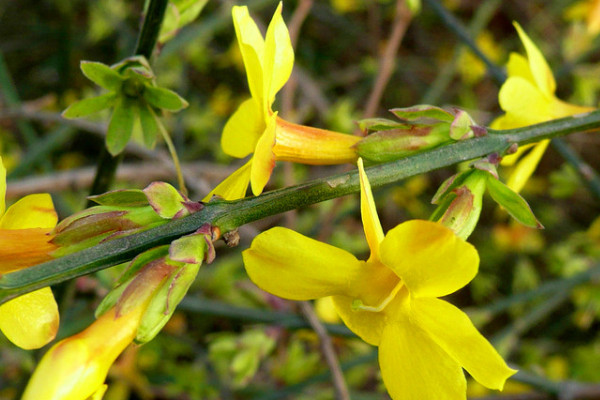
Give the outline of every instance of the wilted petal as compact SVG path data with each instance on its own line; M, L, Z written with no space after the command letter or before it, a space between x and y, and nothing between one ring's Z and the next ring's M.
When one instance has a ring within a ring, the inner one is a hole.
M57 215L54 209L53 203L49 194L43 194L33 194L24 197L7 209L5 214L0 219L0 228L5 229L51 228L57 224Z
M276 113L269 118L264 132L257 142L252 162L250 179L252 191L255 196L261 194L269 179L275 164L275 156L272 149L275 143L276 117Z
M236 200L245 197L250 180L251 167L252 163L252 158L249 161L224 180L207 195L203 200L205 202L210 201L213 196L219 196L226 200Z
M59 315L57 306L50 288L47 287L36 291L31 292L16 298L0 306L0 329L12 343L24 349L36 349L45 345L54 339L59 325Z
M556 89L556 84L552 73L543 55L539 49L527 35L516 21L513 23L526 50L531 72L540 91L549 99L553 97Z
M466 285L477 273L479 261L478 253L472 245L459 238L449 229L437 223L420 220L413 220L402 223L388 232L380 246L382 263L391 269L401 278L413 297L440 297L452 293Z
M247 273L255 284L266 291L283 298L295 300L308 300L333 295L353 295L352 282L358 281L364 262L359 261L351 254L343 250L307 237L289 229L276 227L258 235L253 241L251 247L242 253Z
M505 381L517 371L508 367L502 358L492 346L475 328L467 315L457 308L447 302L437 299L431 298L427 299L414 299L411 303L411 320L425 331L443 350L471 374L478 382L491 389L502 390Z
M431 339L428 334L415 325L405 315L404 320L387 325L383 331L379 348L379 362L384 383L392 399L399 400L453 400L466 399L466 382L464 374L459 364Z
M381 225L376 209L369 181L364 169L362 159L358 158L358 165L361 188L361 214L364 231L371 253L370 259L380 259L379 252L379 247L384 237L383 231Z
M537 167L550 141L548 140L543 140L535 145L531 151L526 156L522 157L514 168L508 181L507 186L514 191L518 193L522 189Z
M254 152L257 143L265 128L265 122L262 116L261 110L255 99L251 98L243 102L235 112L229 119L224 127L221 139L221 145L225 153L233 157L242 158Z
M263 62L265 94L268 95L267 102L268 106L272 105L276 94L288 80L292 71L294 60L294 54L288 30L281 13L282 7L281 1L276 10L268 27L265 39L264 57Z

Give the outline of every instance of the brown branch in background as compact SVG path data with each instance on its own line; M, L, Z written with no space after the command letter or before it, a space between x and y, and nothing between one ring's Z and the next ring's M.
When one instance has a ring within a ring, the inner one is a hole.
M308 322L319 338L320 342L321 350L330 369L335 392L335 396L336 400L350 400L349 392L341 369L334 350L332 341L324 326L319 320L313 309L311 303L304 301L300 301L299 303L301 311Z
M379 65L377 77L374 85L366 103L364 115L365 118L370 118L375 116L385 89L392 75L395 65L395 57L397 53L403 37L412 18L412 15L404 1L406 0L398 0L396 8L396 14L389 38L383 53L379 61Z
M80 190L87 189L93 180L95 171L94 167L84 167L44 175L25 178L10 182L7 186L7 198L18 198L29 194L42 192L55 193L66 190ZM235 168L221 166L206 162L196 162L182 165L183 172L189 177L189 184L194 183L194 189L201 193L206 193L218 182L224 179L233 172ZM176 174L169 168L157 168L156 162L151 161L120 165L117 171L116 179L121 181L149 183L156 180L173 180Z

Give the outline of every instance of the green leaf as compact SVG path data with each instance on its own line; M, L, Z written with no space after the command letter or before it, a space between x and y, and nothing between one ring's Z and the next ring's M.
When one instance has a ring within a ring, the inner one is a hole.
M492 176L488 174L487 187L491 196L495 202L502 206L510 215L523 225L539 229L543 228L542 224L537 220L525 199L511 189L503 183L496 179Z
M163 88L148 86L145 87L144 94L145 100L154 107L175 112L187 107L188 105L187 101L185 100L176 93L170 90Z
M86 77L98 85L110 91L116 91L120 89L123 79L119 74L119 73L112 69L107 65L98 62L86 61L82 61L80 65L81 70Z
M176 217L180 217L189 213L183 204L187 199L182 196L173 186L165 182L153 182L143 190L150 204L156 213L162 218L169 219Z
M454 120L454 116L450 113L438 107L430 105L417 105L412 107L402 108L397 108L390 110L390 111L399 118L404 120L413 121L428 119L446 122L451 122Z
M84 117L108 108L113 106L116 95L115 93L108 93L103 95L81 100L70 105L67 109L63 111L62 115L64 118L71 119Z
M126 146L131 136L133 128L135 116L135 111L130 101L121 98L115 107L108 127L106 139L106 146L109 152L114 156L120 153Z
M106 206L133 207L145 206L149 204L146 196L141 189L123 189L121 190L116 190L93 196L89 196L88 199L93 201L98 204Z
M140 104L138 109L143 135L143 139L144 143L147 148L153 148L156 142L156 138L159 132L160 128L158 124L160 124L153 110L146 104Z

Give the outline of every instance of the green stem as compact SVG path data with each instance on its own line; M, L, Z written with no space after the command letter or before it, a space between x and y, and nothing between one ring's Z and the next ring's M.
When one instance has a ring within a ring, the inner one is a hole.
M150 0L150 1L138 39L137 45L133 55L141 55L150 59L157 40L168 3L168 0ZM113 157L104 146L101 151L97 165L96 174L90 190L90 195L96 195L107 191L111 186L115 176L117 168L123 158L123 153ZM96 204L88 200L87 206L90 207Z
M596 171L591 166L581 159L575 150L565 141L559 138L555 138L550 142L553 147L575 170L589 190L592 193L600 200L600 177Z
M358 172L354 171L308 182L302 184L265 193L259 196L232 201L216 201L209 203L199 212L138 234L115 239L63 257L0 277L0 303L33 290L87 274L125 262L146 249L170 242L177 238L195 231L205 223L209 223L224 232L229 231L247 223L297 208L358 192L359 188ZM513 144L526 144L561 135L589 130L600 130L600 110L586 114L555 120L532 126L504 131L490 131L486 136L462 141L389 163L373 166L365 169L373 188L393 183L409 177L494 153L502 154Z

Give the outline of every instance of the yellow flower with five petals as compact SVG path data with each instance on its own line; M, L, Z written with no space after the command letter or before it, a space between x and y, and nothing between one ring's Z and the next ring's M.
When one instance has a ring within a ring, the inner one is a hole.
M438 298L454 292L466 285L477 273L479 261L477 252L474 247L456 236L453 232L437 223L419 220L404 222L384 235L377 214L368 180L359 158L359 167L361 182L361 210L365 234L371 253L367 261L358 260L348 252L314 240L286 228L276 227L258 235L249 249L243 252L245 267L251 279L261 288L280 297L295 300L308 300L332 296L337 310L346 325L366 342L379 347L379 359L383 380L393 399L464 399L466 395L466 382L462 368L466 369L476 380L487 387L501 390L505 382L514 372L473 325L467 315L452 305Z
M493 121L490 127L494 129L511 129L535 124L576 114L592 111L593 108L570 104L560 100L555 96L556 84L552 73L543 55L539 49L515 21L514 25L525 48L528 57L515 53L511 53L507 66L508 77L502 86L499 93L499 104L506 113ZM524 146L515 153L504 158L502 165L510 166L516 164L506 185L518 193L535 170L550 141L544 140L536 144ZM523 157L524 152L531 147L531 151Z
M28 267L51 259L50 253L57 247L50 243L51 237L49 233L56 224L57 216L51 199L48 194L35 194L26 196L5 210L6 178L6 171L0 157L0 275ZM46 287L13 299L0 306L0 329L11 342L24 349L35 349L43 346L54 338L58 329L59 321L58 309L50 288Z
M287 28L281 14L282 4L280 3L269 25L264 40L255 22L250 17L247 6L234 6L232 12L233 20L237 38L243 61L246 69L251 98L242 103L225 125L221 140L221 145L225 153L237 158L243 158L253 153L249 161L214 189L205 199L209 199L215 194L229 200L243 197L250 182L254 196L260 194L269 180L276 160L296 162L315 165L337 164L356 161L356 152L352 146L359 141L360 137L296 124L283 120L271 109L276 94L288 80L292 71L294 60L294 54Z

